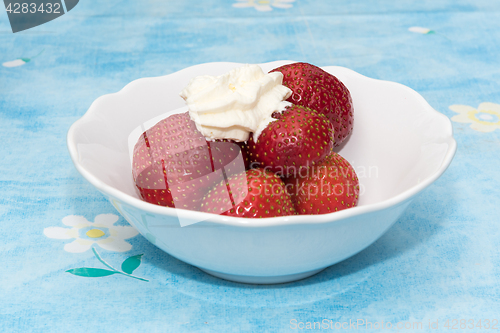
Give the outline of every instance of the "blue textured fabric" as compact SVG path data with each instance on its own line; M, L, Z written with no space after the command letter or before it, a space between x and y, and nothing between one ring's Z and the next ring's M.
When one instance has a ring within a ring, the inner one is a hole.
M62 17L32 29L12 34L5 10L0 10L0 227L0 331L5 332L259 332L298 331L315 321L330 329L351 323L371 322L358 328L373 332L381 322L406 325L400 331L436 331L429 328L430 323L442 330L454 327L478 325L500 328L500 204L500 85L500 2L485 0L365 1L359 0L319 1L269 1L270 7L241 6L255 1L180 1L84 0ZM370 77L399 82L419 91L435 109L452 119L459 151L447 172L415 200L397 223L376 243L355 256L303 281L275 286L242 285L217 279L162 252L140 235L135 235L109 202L77 173L66 149L66 133L73 122L80 118L99 95L115 92L134 79L168 74L195 64L216 61L259 63L284 59L304 61L321 66L342 65ZM116 241L121 251L107 250L104 244L66 246L78 237L89 238L88 229L70 235L78 220L90 227L102 220L109 224L92 230L111 240L109 229L118 228L129 236ZM118 271L95 279L71 274L66 270L84 267L112 271L104 262Z

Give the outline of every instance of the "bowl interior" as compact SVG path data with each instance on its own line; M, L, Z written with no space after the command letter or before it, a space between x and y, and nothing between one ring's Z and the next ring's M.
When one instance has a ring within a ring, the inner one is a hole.
M396 83L371 79L345 68L331 66L323 68L339 78L351 91L355 112L355 120L353 134L337 151L354 166L360 181L360 194L359 207L379 203L399 195L435 175L442 168L453 141L451 125L448 118L433 110L421 96L409 88ZM129 139L140 125L146 129L152 118L177 111L184 106L184 101L178 94L188 83L190 79L198 75L219 75L242 64L232 63L210 63L191 67L167 76L141 79L132 82L118 93L102 96L93 103L86 115L73 126L68 137L68 144L77 168L85 173L94 185L99 182L135 198L139 198L132 178L130 148L135 142ZM280 61L260 65L265 72L289 62Z

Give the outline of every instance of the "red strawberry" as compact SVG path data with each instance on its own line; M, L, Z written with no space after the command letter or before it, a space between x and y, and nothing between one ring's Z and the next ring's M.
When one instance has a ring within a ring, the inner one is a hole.
M323 115L315 111L305 107L293 105L287 108L280 114L275 115L278 119L270 123L261 133L256 143L251 136L248 142L248 150L251 160L261 163L261 167L268 167L270 170L282 175L286 174L287 169L297 170L302 167L307 167L321 160L331 152L334 143L333 134L333 126L329 120Z
M243 159L239 156L241 148L236 144L228 141L212 142L207 142L187 113L171 116L161 121L150 129L143 133L134 148L133 165L133 177L141 195L145 201L160 205L195 210L199 210L199 206L203 197L214 184L224 179L222 167L228 175L244 170Z
M283 84L293 91L292 95L286 100L292 103L308 107L326 115L334 126L335 134L335 146L340 145L352 130L353 124L353 107L350 93L343 83L334 76L315 66L307 63L295 63L282 66L271 71L272 72L279 71L284 75Z
M353 207L358 203L359 183L356 173L350 164L342 157L334 152L322 161L313 167L309 168L306 173L302 172L287 178L287 188L292 197L296 210L298 214L325 214Z
M246 142L236 142L236 144L240 147L246 170L257 167L255 165L253 166L251 165L252 161L250 157L249 149L249 145L248 144L251 141ZM252 133L250 133L250 138L252 135Z
M252 218L273 217L279 216L294 215L295 213L291 199L285 188L283 181L273 173L268 170L257 168L233 176L215 186L205 197L201 206L201 211L223 215Z
M250 163L247 145L243 142L235 142L231 140L225 139L218 139L215 141L207 141L212 154L213 158L219 161L215 166L216 169L228 165L228 163L233 161L240 152L245 168L245 170L249 169Z

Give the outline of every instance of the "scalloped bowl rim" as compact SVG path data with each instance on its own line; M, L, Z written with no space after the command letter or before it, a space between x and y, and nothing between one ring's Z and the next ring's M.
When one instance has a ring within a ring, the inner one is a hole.
M457 147L456 141L453 137L453 129L449 118L432 108L423 97L414 90L404 85L395 82L370 78L345 67L337 66L322 66L322 70L340 68L360 77L365 80L372 80L382 84L392 85L405 90L421 101L428 110L434 112L436 116L446 118L448 124L447 133L447 142L449 146L438 170L417 184L397 195L377 203L354 207L340 211L326 214L314 215L299 215L253 219L225 216L193 211L183 210L184 215L200 221L236 227L245 227L256 228L295 225L316 225L334 222L361 215L383 210L403 203L411 199L438 179L446 170L454 157ZM78 153L75 138L75 132L82 122L98 111L95 105L101 100L116 95L125 94L129 88L144 81L164 77L198 67L215 65L220 66L238 65L240 63L226 62L212 62L192 66L164 76L140 78L129 83L116 93L102 95L94 101L86 113L71 126L67 135L67 145L72 160L76 168L82 176L100 191L123 202L139 209L153 214L176 217L176 208L165 207L151 204L129 195L107 184L100 180L78 162ZM297 61L280 60L264 64L275 63L279 66ZM313 216L314 219L304 220Z

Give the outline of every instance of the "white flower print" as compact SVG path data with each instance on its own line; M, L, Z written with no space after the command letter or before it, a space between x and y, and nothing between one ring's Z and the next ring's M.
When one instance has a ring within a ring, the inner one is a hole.
M285 9L293 7L292 3L296 0L237 0L237 2L233 4L233 7L240 8L244 8L253 7L259 11L272 11L273 7L278 8Z
M500 105L498 104L487 102L482 103L476 108L466 105L451 105L449 109L459 114L451 118L452 121L463 123L471 123L470 127L475 130L486 133L487 132L492 132L500 128Z
M44 52L44 48L41 52L34 56L30 58L25 57L16 59L11 61L8 61L1 64L5 67L11 68L12 67L18 67L23 65L29 62L40 55Z
M81 253L89 250L95 244L108 251L121 252L132 250L132 245L124 240L134 237L139 232L130 226L116 226L114 225L119 219L117 215L111 214L101 214L96 216L94 222L90 222L82 216L71 215L67 216L62 219L63 224L72 228L54 227L49 227L44 229L44 235L50 238L57 239L74 239L73 242L65 244L64 250L73 253Z
M5 62L2 64L4 67L8 67L8 68L12 67L16 67L21 66L29 62L29 58L27 62L26 59L16 59L16 60Z
M434 31L430 29L422 27L410 27L408 30L411 32L423 34L427 34L434 33Z

